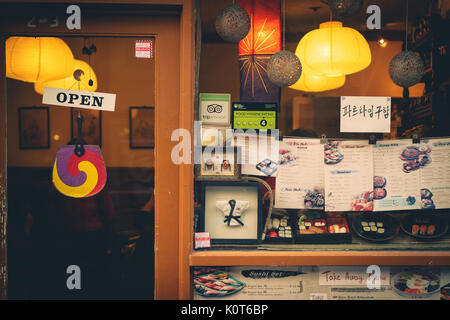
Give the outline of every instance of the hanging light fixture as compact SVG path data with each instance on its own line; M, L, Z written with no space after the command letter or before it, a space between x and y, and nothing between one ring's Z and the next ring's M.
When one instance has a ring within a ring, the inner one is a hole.
M59 79L67 77L73 72L74 58L70 49L64 41L58 38L50 37L11 37L6 40L5 46L6 60L6 77L27 82L42 82Z
M89 91L96 91L98 84L96 75L93 69L89 65L89 64L81 60L75 60L74 66L72 72L70 76L62 79L54 80L46 82L35 82L34 87L35 91L40 94L43 94L44 87L52 87L57 88L78 90Z
M341 87L345 84L346 76L329 77L327 76L319 75L306 71L308 70L303 70L299 80L293 85L288 88L308 92L319 92L336 89Z
M281 50L281 5L280 0L238 0L238 4L246 10L250 17L251 25L250 30L245 38L239 42L239 46L240 88L240 100L248 102L254 101L259 102L272 102L279 101L280 93L280 88L273 84L268 78L267 67L270 57Z
M319 28L309 32L300 40L296 50L296 54L300 59L304 68L309 69L315 74L335 77L355 73L367 68L371 62L371 53L369 45L363 36L357 31L351 28L343 27L342 22L334 21L321 23Z
M358 13L361 9L363 5L363 0L328 0L328 4L333 14L336 18L346 18L351 17Z
M216 31L221 38L226 41L231 42L237 42L245 38L248 33L250 29L250 19L248 14L246 10L239 6L234 4L234 0L233 0L233 4L221 10L221 11L216 19Z
M300 61L298 57L293 53L285 49L285 0L283 0L283 50L278 52L271 56L268 63L267 68L267 72L269 81L279 87L286 87L295 84L299 79L301 75L302 71L302 66Z
M400 87L407 88L416 84L420 82L423 76L424 72L424 63L420 56L413 52L408 50L408 0L406 0L406 26L405 31L406 35L405 40L405 50L394 56L390 62L389 67L389 74L392 81ZM404 89L404 97L410 96L409 95L408 89Z

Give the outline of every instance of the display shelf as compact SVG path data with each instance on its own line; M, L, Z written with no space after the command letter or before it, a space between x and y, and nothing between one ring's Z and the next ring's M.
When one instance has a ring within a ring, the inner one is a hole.
M257 251L253 250L245 251L229 251L219 250L217 251L209 251L193 252L189 258L190 266L299 266L318 266L322 265L343 266L356 265L354 266L375 265L397 266L414 265L418 266L425 265L450 265L450 252L446 251L357 251L297 251L293 252L285 251Z

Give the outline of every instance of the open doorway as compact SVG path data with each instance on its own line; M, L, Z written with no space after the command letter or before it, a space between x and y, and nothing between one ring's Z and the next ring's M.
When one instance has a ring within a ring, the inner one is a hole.
M32 83L10 79L6 81L7 118L8 230L8 295L9 299L84 298L133 298L152 299L154 292L154 137L155 105L155 62L153 57L140 59L135 57L135 45L138 40L149 41L154 46L154 38L112 37L59 37L67 43L76 59L88 62L96 74L98 85L97 91L117 94L115 112L76 109L42 104L42 95L37 93ZM76 199L61 195L52 185L52 168L58 148L69 143L76 135L76 118L79 112L84 118L82 136L86 143L100 146L107 171L107 180L104 189L94 197ZM78 265L81 269L83 290L67 290L67 265ZM82 48L96 48L89 54Z

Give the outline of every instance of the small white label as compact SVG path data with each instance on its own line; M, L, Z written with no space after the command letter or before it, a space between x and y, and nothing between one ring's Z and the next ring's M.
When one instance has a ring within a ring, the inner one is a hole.
M150 40L140 40L135 42L135 57L138 58L152 58L153 54L153 48L152 41Z
M354 96L342 96L340 103L340 132L353 132L376 133L390 133L391 117L391 97L376 97Z
M310 293L310 300L328 300L328 294L326 293Z
M78 108L91 109L103 111L114 111L115 109L116 94L96 92L84 91L61 89L62 88L45 87L42 102L43 104Z
M210 240L210 236L209 232L199 232L195 233L195 247L196 249L201 248L210 248L211 246Z

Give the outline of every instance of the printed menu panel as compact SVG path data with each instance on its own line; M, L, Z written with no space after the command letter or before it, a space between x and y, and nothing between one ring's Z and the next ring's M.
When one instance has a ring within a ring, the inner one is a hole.
M421 153L418 147L414 146L411 139L400 140L378 141L374 147L374 178L373 185L374 211L399 210L420 209L420 168L423 166L415 165L416 159L420 164L420 160L425 165L427 155L425 152Z
M416 148L423 156L420 162L426 164L421 167L420 173L421 193L421 205L424 210L435 209L450 208L450 138L442 138L438 139L423 140L421 144Z
M232 145L241 147L242 161L242 174L246 175L265 176L276 176L278 169L278 161L279 142L276 135L271 135L244 133L235 133L231 142Z
M372 146L366 141L331 141L324 145L324 161L325 183L325 211L373 211L373 157Z
M323 156L323 146L318 139L284 138L280 145L280 151L278 174L276 179L275 198L275 207L289 209L324 209L324 185L323 166L322 162Z

